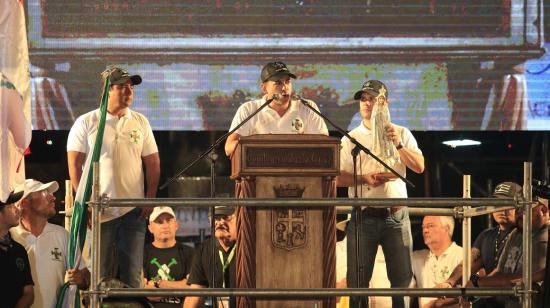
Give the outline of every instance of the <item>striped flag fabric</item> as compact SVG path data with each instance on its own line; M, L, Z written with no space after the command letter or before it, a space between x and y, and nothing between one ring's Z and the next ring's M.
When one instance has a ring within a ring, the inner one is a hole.
M0 131L0 140L8 140L6 148L2 148L0 155L1 161L6 164L2 166L0 174L0 199L4 200L12 189L25 180L25 171L22 156L23 151L30 141L30 84L29 63L25 15L22 1L12 0L1 0L0 5L0 74L3 75L0 82L0 100L22 100L22 109L28 124L26 129L29 135L21 143L21 138L11 138L6 131ZM3 124L14 119L3 119ZM2 101L2 105L6 106L8 102ZM20 144L24 144L22 149ZM1 111L5 113L6 109Z
M107 111L108 91L110 84L110 80L106 76L103 90L100 108L100 114L97 133L92 152L87 155L81 179L76 194L71 221L69 241L69 245L67 255L67 262L70 268L78 267L82 250L86 236L87 226L87 203L90 199L92 190L93 171L92 173L93 163L99 161L104 132ZM80 307L80 297L77 285L69 285L65 282L59 293L58 300L56 306L57 308L66 307Z

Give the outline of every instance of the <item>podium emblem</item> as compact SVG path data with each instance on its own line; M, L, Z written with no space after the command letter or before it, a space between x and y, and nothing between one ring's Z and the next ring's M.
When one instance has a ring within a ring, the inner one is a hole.
M282 208L272 210L272 243L275 247L283 249L290 250L302 247L307 243L307 210L300 208ZM274 187L275 194L279 198L301 198L305 189L297 186L288 185L284 186L280 185L279 187Z

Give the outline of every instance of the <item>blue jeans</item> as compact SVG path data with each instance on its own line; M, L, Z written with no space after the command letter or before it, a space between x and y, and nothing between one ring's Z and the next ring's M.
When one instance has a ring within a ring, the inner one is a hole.
M141 288L141 281L143 265L143 253L146 224L146 220L140 216L141 208L136 208L120 217L103 223L101 223L100 256L100 277L116 277L116 272L114 268L114 264L118 264L118 271L120 275L120 280L131 287L137 288ZM116 251L116 263L113 257L113 251Z
M359 235L359 250L360 264L362 267L362 287L367 288L371 279L378 245L381 245L385 257L387 273L389 279L392 287L409 287L412 276L411 258L412 260L412 239L408 208L404 207L385 218L373 217L369 217L365 211L361 211L362 219L362 225L359 229L361 233ZM356 238L355 230L356 214L353 210L351 221L347 225L347 277L348 287L354 288L357 287L357 273L355 259L356 255L355 236ZM409 303L402 297L394 297L392 299L392 307L408 307ZM360 298L353 296L350 300L350 307L358 307ZM368 298L362 298L367 305L362 307L368 307Z

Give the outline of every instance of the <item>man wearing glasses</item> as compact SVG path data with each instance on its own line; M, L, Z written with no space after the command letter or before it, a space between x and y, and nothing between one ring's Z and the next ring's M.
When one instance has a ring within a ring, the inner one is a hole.
M216 209L215 222L215 243L212 243L212 237L204 241L197 250L193 260L188 280L191 288L206 288L210 287L221 288L232 288L236 287L235 255L236 249L236 238L237 234L235 208L231 207L221 207ZM203 307L204 302L204 298L198 297L186 297L185 301L184 308L188 308ZM236 303L235 298L230 298L229 301L219 305L214 305L214 307L236 307ZM213 285L212 278L212 272L215 276L215 285ZM217 250L212 253L213 246ZM211 259L214 255L214 260ZM211 267L214 263L214 268Z

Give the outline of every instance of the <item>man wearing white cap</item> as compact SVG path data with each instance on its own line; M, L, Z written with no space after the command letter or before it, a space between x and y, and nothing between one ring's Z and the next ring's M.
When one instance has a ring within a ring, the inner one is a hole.
M153 211L149 218L149 230L152 234L154 239L153 242L145 246L144 253L143 264L144 282L145 288L187 288L187 276L190 272L194 249L176 241L176 233L179 227L178 221L171 207L165 206L157 206ZM183 303L183 298L171 296L162 298L148 298L155 303L155 307L169 308L170 307L181 307Z
M54 181L45 184L36 180L28 179L16 189L23 191L23 196L19 203L21 214L20 225L11 229L13 239L23 245L28 253L32 274L35 283L33 307L55 307L58 292L65 280L65 273L70 284L75 284L82 288L87 288L89 280L89 272L87 268L75 269L69 269L67 261L68 233L63 227L47 222L56 214L54 193L59 189L58 183Z

